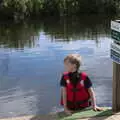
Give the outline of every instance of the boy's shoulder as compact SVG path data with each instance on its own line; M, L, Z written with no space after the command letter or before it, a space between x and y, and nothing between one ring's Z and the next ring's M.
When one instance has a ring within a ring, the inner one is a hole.
M79 71L78 74L89 75L87 73L83 71ZM63 72L62 75L69 75L71 73L69 72Z
M88 74L84 71L81 71L78 73L86 75Z
M68 75L70 73L68 72L63 72L62 74L64 75Z
M79 71L78 74L75 74L81 76L88 77L88 74L87 73L83 71ZM63 72L62 75L62 77L70 76L72 74L69 72Z
M86 72L82 71L80 71L79 74L81 75L88 76L88 74Z

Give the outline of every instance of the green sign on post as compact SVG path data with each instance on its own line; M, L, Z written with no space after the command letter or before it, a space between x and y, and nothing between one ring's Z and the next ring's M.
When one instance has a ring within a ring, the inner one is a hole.
M119 42L120 42L120 32L114 31L116 30L111 30L111 37Z
M111 36L114 40L115 41L119 43L120 43L120 21L111 21Z
M112 60L118 64L120 64L120 46L115 43L112 43L111 46L111 52L110 50L111 54L112 55L110 55Z

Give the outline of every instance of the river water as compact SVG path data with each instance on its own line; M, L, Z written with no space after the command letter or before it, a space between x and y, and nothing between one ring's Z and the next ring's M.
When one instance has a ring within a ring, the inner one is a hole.
M96 93L97 101L98 105L103 106L111 106L112 100L112 62L110 58L110 45L111 41L110 30L110 24L111 18L106 16L82 16L78 18L54 19L32 21L25 23L5 23L1 22L0 27L0 117L5 117L35 114L47 114L61 109L59 104L60 94L59 90L60 88L59 84L61 75L64 70L63 60L66 55L70 53L78 53L82 56L83 60L81 69L87 72L93 83L94 88Z

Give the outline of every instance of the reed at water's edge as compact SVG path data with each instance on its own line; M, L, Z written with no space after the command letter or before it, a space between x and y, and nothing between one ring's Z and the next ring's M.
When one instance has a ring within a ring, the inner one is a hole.
M101 0L103 1L95 0L0 0L0 18L19 19L23 19L31 17L35 17L51 16L56 16L73 15L79 15L82 13L108 13L106 14L111 13L109 14L113 13L114 14L118 12L120 8L119 5L118 0Z

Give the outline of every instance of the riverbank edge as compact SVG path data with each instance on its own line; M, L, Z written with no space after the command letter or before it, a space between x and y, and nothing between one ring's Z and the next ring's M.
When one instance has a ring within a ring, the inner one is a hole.
M79 114L79 117L77 114L77 116L75 119L76 113L72 115L74 116L72 117L73 116L68 117L70 116L66 117L68 116L62 118L59 116L61 118L58 118L58 114L59 114L61 113L64 114L64 112L60 112L60 113L58 111L57 115L56 113L53 113L45 115L28 115L15 117L1 118L0 119L1 120L120 120L120 112L116 113L114 113L113 114L112 109L107 108L109 109L107 109L102 112L108 111L110 113L108 113L98 116L94 114L92 114L92 111L91 113L92 115L89 116L87 113L85 117L84 115L82 116ZM82 113L83 112L85 111L81 111L81 115ZM89 110L90 112L91 110L91 109ZM78 114L79 112L77 113Z
M108 117L104 116L105 117L92 117L77 119L78 120L120 120L120 112L118 113L116 113ZM51 120L48 118L49 119L44 118L46 119L34 119L34 115L30 115L32 116L26 116L18 117L4 118L0 119L1 120Z

